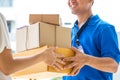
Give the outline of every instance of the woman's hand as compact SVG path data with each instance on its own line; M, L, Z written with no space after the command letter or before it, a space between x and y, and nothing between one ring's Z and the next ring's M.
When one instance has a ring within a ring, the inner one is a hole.
M72 63L65 66L64 69L70 68L74 68L73 69L72 71L69 75L73 76L78 74L80 70L85 64L87 60L87 55L83 53L79 50L75 48L72 47L71 49L76 53L74 57L72 57L64 58L64 61L71 61Z
M46 49L44 53L43 52L45 62L50 66L57 70L58 71L63 69L63 66L62 68L61 64L65 65L65 63L62 59L65 57L63 55L55 53L55 49L57 48L54 47Z

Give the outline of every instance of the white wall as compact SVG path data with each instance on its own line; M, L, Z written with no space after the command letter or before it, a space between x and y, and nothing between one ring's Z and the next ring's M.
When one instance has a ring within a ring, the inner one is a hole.
M63 22L72 22L71 20L74 18L69 9L67 5L67 0L26 0L22 1L18 0L15 0L15 11L17 12L14 12L20 16L17 16L17 20L20 22L16 24L19 26L21 26L25 24L28 24L29 14L33 13L38 14L36 13L43 14L60 14L61 17Z
M16 20L16 27L20 27L24 25L28 25L29 23L28 24L29 15L27 14L34 13L48 13L50 14L55 13L60 14L60 15L62 19L62 23L66 22L70 22L73 23L75 21L76 17L75 15L72 15L70 10L67 4L67 1L69 0L22 0L24 1L18 0L14 0L14 5L12 9L8 9L6 10L5 8L3 9L0 8L0 11L4 12L5 16L9 19L13 19ZM120 1L118 0L93 0L95 1L93 7L93 13L95 14L99 14L100 17L105 20L113 24L114 25L115 25L117 31L120 31L119 24L120 26L120 20L119 22L120 17L120 13L119 9L120 5L119 6Z
M113 24L114 25L115 25L117 31L120 31L120 26L119 28L120 24L120 3L119 5L120 1L120 0L103 0L105 1L101 0L103 1L99 0L94 0L95 2L94 6L93 7L93 11L94 13L98 13L102 19L103 19Z

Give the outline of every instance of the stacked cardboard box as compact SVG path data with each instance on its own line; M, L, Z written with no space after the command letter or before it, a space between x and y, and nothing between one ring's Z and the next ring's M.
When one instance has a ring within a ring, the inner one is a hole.
M31 24L28 28L27 26L22 28L19 28L16 33L16 37L17 35L16 40L16 46L17 46L16 48L17 52L25 51L25 50L37 48L45 45L54 46L55 46L55 25L53 25L41 22L37 22L39 23Z
M17 35L16 39L17 43L16 42L17 48L17 52L19 52L27 50L36 48L46 45L50 46L65 47L71 47L71 34L70 36L71 29L69 28L64 27L60 26L53 25L53 22L55 25L56 21L55 23L56 20L58 22L59 20L58 15L37 15L33 14L35 15L30 15L30 22L35 24L31 24L30 26L21 28L17 30L16 35ZM37 21L42 21L41 20L41 16L43 16L42 19L46 21L44 21L40 22ZM44 22L47 21L45 22L49 22L49 24ZM33 23L35 22L37 22L37 23ZM53 20L50 19L52 18ZM40 16L40 20L39 19Z
M55 25L59 25L60 23L59 14L30 14L29 17L29 23L32 24L39 22L43 22Z
M36 48L46 45L50 46L65 47L70 48L71 46L71 34L70 36L71 29L69 28L64 27L60 26L57 26L41 22L39 22L34 24L33 24L28 27L24 27L17 30L16 35L17 35L16 40L17 52L19 52L27 50Z
M42 22L38 22L38 23L33 24L28 27L28 43L27 48L30 49L36 48L42 46L47 45L51 46L55 46L55 26L50 24L47 24Z

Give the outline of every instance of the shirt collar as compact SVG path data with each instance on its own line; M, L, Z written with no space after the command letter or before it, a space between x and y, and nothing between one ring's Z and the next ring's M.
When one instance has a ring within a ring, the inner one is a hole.
M89 25L95 25L100 19L101 18L97 15L93 15L93 17L92 15L88 24Z
M92 17L91 15L90 22L89 20L88 25L95 25L100 19L98 15L93 15ZM78 20L76 20L74 24L74 27L78 28Z

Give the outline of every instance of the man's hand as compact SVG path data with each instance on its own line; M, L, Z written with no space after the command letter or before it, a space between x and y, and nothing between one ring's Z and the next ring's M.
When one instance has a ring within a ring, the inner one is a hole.
M64 56L60 54L56 53L55 54L55 49L57 48L53 47L51 48L46 49L44 53L43 53L45 58L45 62L50 66L57 70L57 71L62 70L63 70L63 66L62 68L61 64L65 65L65 62L63 60Z
M77 49L72 47L71 49L76 53L74 57L64 58L64 61L71 61L72 63L68 65L65 66L64 69L70 68L74 68L73 69L72 71L69 75L73 76L78 74L80 70L85 64L87 60L87 55L83 53Z

